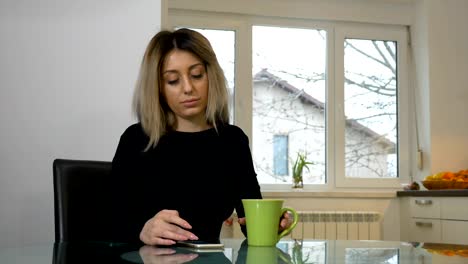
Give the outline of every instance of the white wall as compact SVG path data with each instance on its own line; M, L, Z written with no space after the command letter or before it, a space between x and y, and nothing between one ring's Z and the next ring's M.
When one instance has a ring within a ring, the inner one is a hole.
M452 170L468 169L468 117L468 72L468 0L430 0L428 4L429 19L428 24L428 39L430 56L429 61L430 114L431 118L431 152L432 158L431 173L447 170Z
M418 0L413 28L411 30L416 61L418 98L418 116L421 124L419 134L421 138L421 146L424 153L424 168L417 173L419 180L430 174L448 170L455 171L468 168L468 157L467 153L468 139L468 94L468 29L465 25L468 25L468 0Z
M296 18L300 18L320 20L349 21L379 23L399 25L408 25L411 21L413 10L413 0L355 0L351 1L347 0L291 0L287 1L281 0L238 0L234 1L228 0L171 0L169 3L169 9L182 9L227 13Z
M56 158L111 160L121 134L125 128L133 122L130 106L133 87L145 46L154 33L160 29L162 16L161 0L118 1L104 0L59 1L49 0L1 0L0 5L0 121L1 126L0 147L0 248L42 242L54 241L53 195L52 184L52 161Z

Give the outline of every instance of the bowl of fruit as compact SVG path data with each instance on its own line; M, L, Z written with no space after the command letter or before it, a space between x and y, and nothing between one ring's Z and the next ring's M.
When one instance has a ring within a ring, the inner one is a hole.
M427 251L432 254L438 254L448 256L458 256L456 255L463 257L468 258L468 246L464 245L447 244L429 243L424 243L422 247L423 248ZM465 263L467 262L462 262Z
M452 189L468 189L468 170L461 170L457 172L442 172L431 175L426 177L422 182L423 186L429 190Z

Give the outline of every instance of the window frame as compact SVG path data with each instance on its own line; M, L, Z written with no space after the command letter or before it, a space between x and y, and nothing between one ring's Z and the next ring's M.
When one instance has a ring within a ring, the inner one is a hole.
M410 171L410 128L409 124L411 119L409 104L411 95L408 84L408 30L406 26L338 22L334 21L318 21L310 19L298 19L235 14L230 14L201 11L169 9L170 27L190 27L219 30L235 30L235 35L234 118L233 123L242 128L250 139L250 145L252 149L252 115L253 92L252 61L252 26L268 26L289 27L326 30L327 34L326 96L326 175L326 184L304 184L304 190L313 190L328 191L340 189L358 188L362 189L375 188L383 188L392 189L401 187L401 183L409 181ZM390 179L368 179L346 178L344 174L344 123L342 119L344 115L343 99L344 95L344 51L342 42L338 41L345 37L354 38L373 38L381 40L397 40L398 58L397 62L398 78L398 135L398 177ZM286 191L291 190L291 184L261 184L262 191Z
M337 109L335 113L335 126L336 132L335 136L336 144L335 154L336 162L335 172L336 187L352 187L393 188L401 187L401 181L409 181L409 154L409 112L409 96L408 75L407 77L408 67L407 55L408 43L407 31L403 26L367 25L356 24L352 26L340 24L336 27L335 34L335 64L336 70L335 97ZM398 143L397 147L398 157L398 177L394 178L387 178L376 179L364 178L346 178L344 168L345 157L344 98L344 42L345 38L370 39L396 41L397 45L397 116L398 127L397 132Z

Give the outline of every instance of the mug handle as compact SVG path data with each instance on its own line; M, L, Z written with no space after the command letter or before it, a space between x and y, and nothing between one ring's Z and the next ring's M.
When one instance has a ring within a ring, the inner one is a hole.
M297 224L298 220L298 216L297 212L293 208L285 207L283 208L282 209L281 216L286 212L288 211L292 213L293 217L293 221L291 225L286 229L281 232L278 236L278 241L283 237L288 234L294 229Z

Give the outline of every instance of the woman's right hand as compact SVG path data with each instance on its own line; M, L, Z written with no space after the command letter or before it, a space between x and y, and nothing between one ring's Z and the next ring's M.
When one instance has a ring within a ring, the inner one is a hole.
M175 210L162 210L156 214L153 218L149 219L145 224L140 234L140 240L144 243L148 245L174 245L176 241L191 240L199 240L194 234L184 229L190 229L192 228L190 224L179 216L179 213Z

